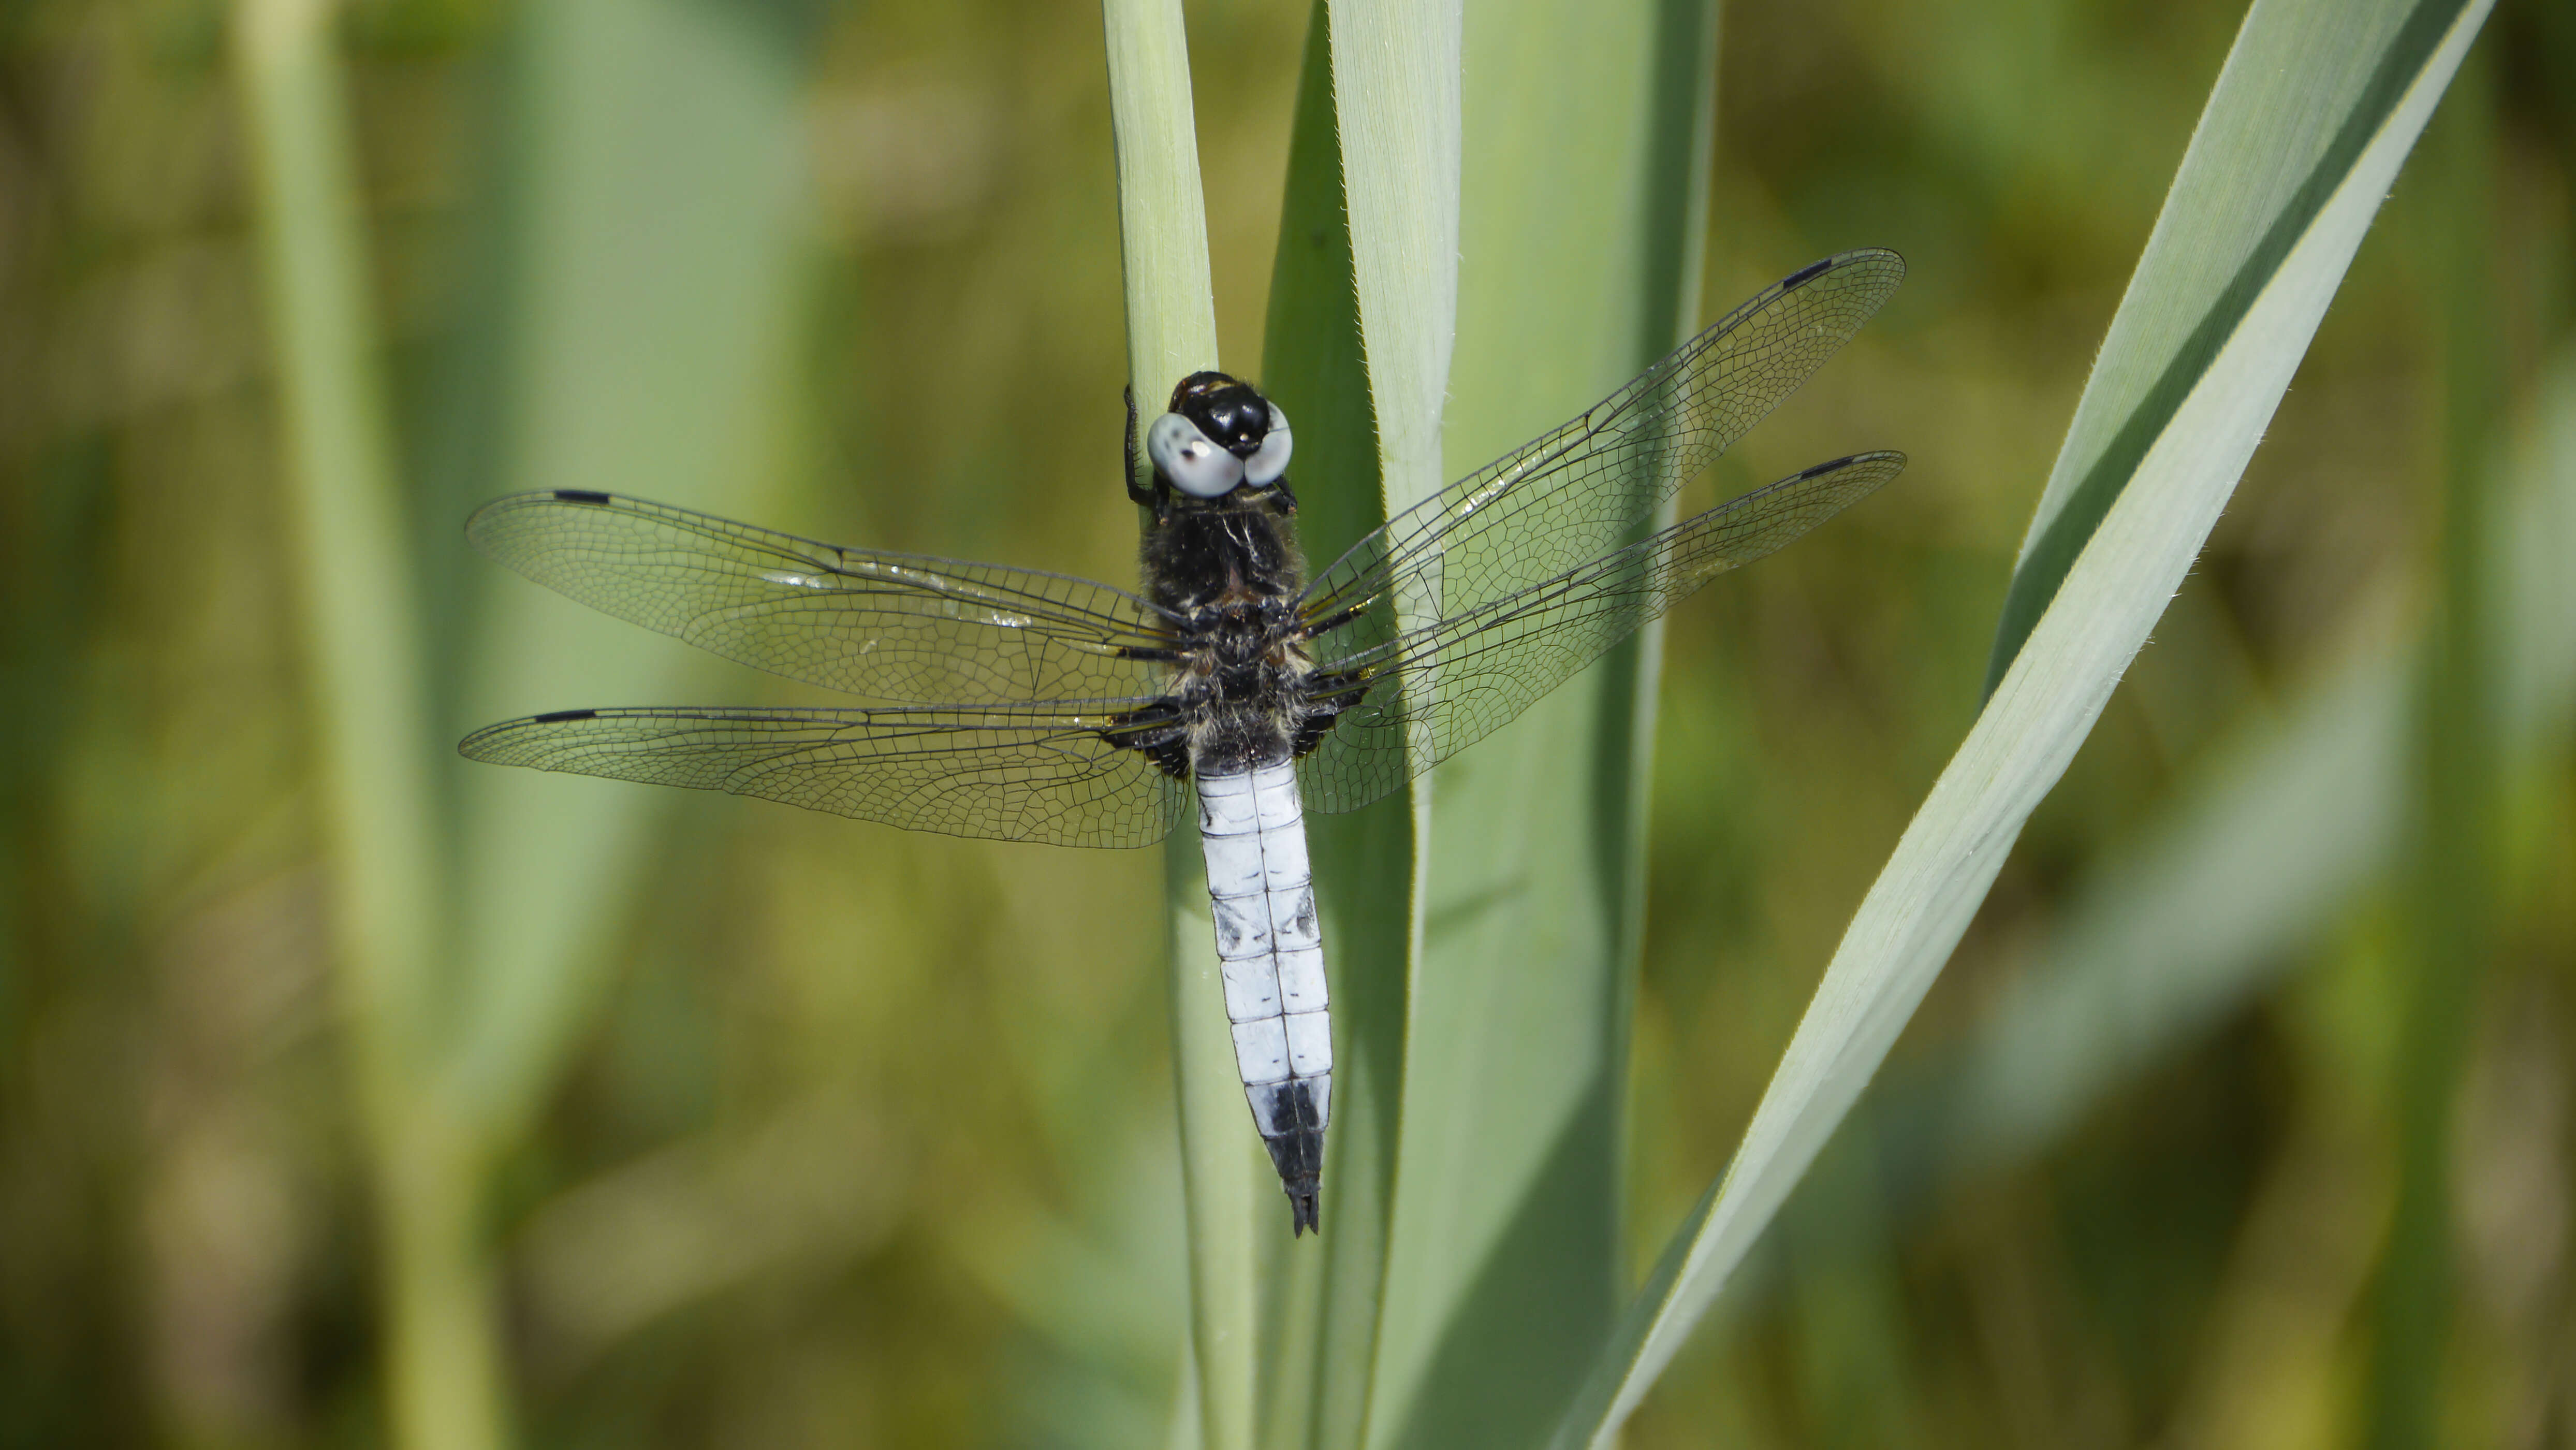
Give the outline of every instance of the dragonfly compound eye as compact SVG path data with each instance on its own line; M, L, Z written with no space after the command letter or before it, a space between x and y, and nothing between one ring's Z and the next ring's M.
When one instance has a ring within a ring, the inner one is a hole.
M1167 413L1155 419L1147 431L1147 452L1156 469L1179 490L1197 498L1214 499L1234 489L1245 478L1243 461L1208 438L1193 421L1176 413Z
M1280 478L1288 464L1293 446L1290 426L1282 410L1272 403L1268 409L1270 419L1267 430L1258 448L1243 464L1246 481L1256 486L1267 486Z

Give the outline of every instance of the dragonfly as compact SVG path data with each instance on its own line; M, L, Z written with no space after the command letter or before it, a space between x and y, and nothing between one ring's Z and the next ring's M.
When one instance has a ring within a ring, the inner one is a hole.
M1895 252L1874 248L1824 257L1765 289L1595 406L1399 512L1310 577L1297 548L1288 415L1251 383L1211 370L1185 377L1139 440L1130 396L1128 494L1149 510L1136 591L1062 574L827 544L621 495L567 489L503 497L471 516L468 537L495 561L580 602L742 663L879 703L841 708L651 707L564 710L484 727L459 745L469 759L747 795L899 827L964 836L1094 847L1140 847L1163 839L1196 811L1234 1052L1254 1124L1278 1170L1296 1237L1318 1226L1333 1058L1324 951L1302 818L1365 807L1499 728L1625 637L1715 576L1773 552L1898 476L1904 455L1878 450L1823 462L1670 527L1648 531L1653 512L1820 368L1892 294L1905 268Z

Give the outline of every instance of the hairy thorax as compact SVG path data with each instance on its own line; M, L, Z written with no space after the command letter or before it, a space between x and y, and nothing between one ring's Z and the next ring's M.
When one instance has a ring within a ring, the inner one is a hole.
M1296 628L1296 600L1302 586L1302 568L1285 515L1269 498L1228 505L1182 506L1145 537L1143 575L1154 601L1180 615L1174 695L1183 713L1193 768L1201 774L1227 774L1289 760L1302 720L1299 686L1312 667Z

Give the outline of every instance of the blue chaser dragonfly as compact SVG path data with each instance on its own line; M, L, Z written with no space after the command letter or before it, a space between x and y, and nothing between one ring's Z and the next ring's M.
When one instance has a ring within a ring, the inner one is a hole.
M1396 515L1309 580L1295 544L1288 417L1253 386L1215 371L1191 375L1144 432L1150 486L1129 420L1130 494L1150 509L1139 593L1053 573L833 546L618 495L564 490L502 498L471 517L468 534L493 559L576 600L738 661L834 690L907 704L847 708L601 708L550 713L477 730L459 748L475 760L733 792L918 830L1080 846L1135 847L1161 840L1196 807L1237 1060L1255 1122L1289 1196L1295 1234L1316 1226L1333 1062L1323 952L1301 817L1366 806L1506 723L1639 626L1720 573L1772 552L1897 476L1903 455L1871 451L1820 464L1650 536L1636 537L1650 513L1813 374L1887 300L1904 272L1896 253L1868 249L1822 259L1766 289L1599 404Z

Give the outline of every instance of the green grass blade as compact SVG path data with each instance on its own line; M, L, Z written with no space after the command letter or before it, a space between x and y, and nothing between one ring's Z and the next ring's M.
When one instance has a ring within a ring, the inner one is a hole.
M1456 329L1461 147L1460 91L1461 17L1457 0L1328 0L1332 41L1330 52L1358 301L1387 500L1391 513L1432 495L1446 482L1442 469L1441 423Z
M1200 1444L1219 1450L1250 1446L1254 1432L1255 1246L1263 1169L1233 1060L1196 831L1178 832L1165 846L1172 979L1173 1043L1189 1242L1193 1373L1188 1383L1197 1400ZM1219 366L1203 196L1197 157L1184 26L1178 0L1104 0L1103 9L1117 166L1130 382L1137 408L1148 417L1159 410L1172 384L1190 372Z
M2396 1450L2444 1443L2444 1381L2450 1377L2460 1223L2455 1222L2454 1107L2470 1053L2480 990L2499 943L2496 823L2502 813L2495 631L2490 615L2492 448L2506 351L2491 274L2496 252L2495 102L2485 66L2473 63L2461 76L2428 148L2438 160L2432 178L2439 189L2436 289L2444 322L2444 443L2432 619L2418 691L2408 916L2394 1082L2398 1185L2376 1291L2367 1383L2359 1398L2371 1445Z
M1950 1066L1934 1072L1939 1113L1931 1140L1908 1150L1951 1174L2024 1158L2061 1136L2106 1093L2226 1018L2298 959L2294 954L2391 864L2401 842L2412 686L2421 674L2422 640L2389 637L2382 628L2283 710L2219 749L2162 820L2101 866ZM2576 690L2576 602L2564 561L2576 555L2576 357L2562 357L2546 371L2535 407L2517 430L2491 538L2504 764L2513 771L2566 731Z
M1611 1321L1625 1283L1620 1255L1621 1126L1637 936L1655 641L1635 638L1437 775L1424 908L1426 943L1415 989L1395 1227L1370 1444L1529 1443L1554 1422ZM1459 474L1571 415L1669 350L1687 330L1695 239L1703 234L1715 15L1707 4L1512 2L1477 7L1466 24L1459 331L1445 432L1446 474Z
M1203 194L1199 173L1182 8L1171 0L1103 0L1118 187L1129 365L1140 411L1150 417L1182 375L1219 365Z
M1218 971L1198 836L1194 830L1179 834L1164 847L1172 972L1172 1033L1188 1243L1195 1395L1200 1413L1200 1444L1221 1449L1254 1444L1256 1377L1254 1355L1259 1310L1256 1280L1258 1234L1277 1223L1262 1211L1278 1193L1251 1126L1232 1050Z
M406 549L367 276L369 262L342 75L331 48L332 7L312 0L245 0L237 15L236 57L251 133L271 326L275 335L308 638L342 905L338 915L352 1007L367 1025L420 1030L432 964L439 958L437 811L427 746L416 578Z
M774 516L790 458L799 243L805 221L798 75L792 50L777 33L701 4L576 1L526 11L513 43L509 200L492 208L497 258L488 372L507 398L498 425L430 482L426 545L461 568L474 609L445 723L455 732L537 710L679 700L697 687L741 689L742 676L625 623L572 604L472 554L460 537L464 513L497 494L523 489L575 488L629 493L738 517ZM602 998L616 965L607 947L640 890L652 826L680 803L669 794L557 774L501 770L456 760L445 742L459 806L459 1037L445 1065L448 1086L483 1133L506 1142L526 1131ZM449 415L450 432L469 432L472 419Z
M492 1282L477 1233L478 1144L424 1086L435 1051L433 997L448 942L442 908L443 821L432 766L442 755L425 706L425 625L395 471L369 287L369 260L343 75L332 48L333 7L308 0L244 0L235 13L234 57L249 135L288 462L287 481L322 775L322 817L335 873L334 950L362 1133L383 1226L384 1352L390 1440L414 1450L481 1450L501 1443L503 1418Z
M1986 690L1992 692L2073 562L2221 347L2242 331L2246 316L2406 101L2431 58L2473 6L2466 0L2381 0L2345 11L2281 4L2252 6L2107 338L2024 542L1990 659ZM2331 98L2330 125L2288 115L2303 97ZM2177 227L2223 229L2223 233L2176 237Z
M2510 454L2517 481L2490 551L2501 563L2495 607L2510 622L2503 636L2501 708L2509 739L2523 756L2568 726L2571 713L2576 713L2576 572L2565 565L2576 553L2576 352L2564 352L2546 370L2528 431Z
M1280 1447L1355 1441L1365 1404L1387 1244L1411 971L1415 839L1409 803L1395 799L1357 813L1307 817L1331 980L1336 1056L1333 1122L1328 1135L1321 1238L1309 1244L1268 1239L1262 1338L1261 1443ZM1364 357L1333 93L1328 9L1318 0L1310 12L1268 308L1262 382L1296 422L1300 543L1310 561L1335 557L1386 518L1379 449Z
M365 291L365 246L324 5L245 5L239 57L263 165L281 360L301 505L327 770L350 892L342 952L366 1138L381 1184L393 1437L401 1445L474 1447L497 1443L504 1417L483 1205L490 1165L524 1132L567 1057L608 970L603 942L635 880L649 795L466 767L451 754L456 731L498 715L566 705L561 690L607 699L657 695L677 653L609 620L593 620L466 556L458 529L467 505L510 485L626 489L721 508L777 464L773 411L787 360L798 115L787 48L702 6L582 4L535 11L518 77L525 205L502 208L511 281L486 300L505 341L478 357L497 395L529 400L503 418L468 405L435 416L425 509L402 507Z
M2406 734L2405 657L2396 640L2379 639L2307 691L2278 721L2259 724L2221 752L2172 810L2131 850L2101 864L2098 886L2078 897L1963 1051L1939 1108L1947 1127L1920 1149L1949 1173L2019 1157L2056 1138L2107 1091L2225 1014L2294 958L2288 955L2382 865L2402 808L2400 761Z
M1459 8L1449 0L1370 4L1325 0L1321 49L1310 46L1307 65L1327 64L1350 260L1350 288L1384 513L1396 512L1441 487L1440 423L1455 328L1459 165ZM1353 1043L1352 1065L1336 1072L1335 1143L1327 1147L1326 1247L1320 1264L1282 1276L1282 1332L1312 1336L1311 1386L1281 1380L1276 1428L1322 1446L1357 1444L1369 1421L1377 1332L1383 1301L1413 987L1420 951L1420 853L1430 796L1419 780L1409 794L1410 822L1387 822L1383 806L1368 824L1328 827L1317 853L1341 856L1324 891L1344 902L1357 959L1338 943L1337 998L1351 1002L1336 1039ZM1402 951L1394 952L1395 892L1408 898ZM1328 338L1315 360L1348 363L1347 347ZM1294 244L1295 212L1283 217L1283 249ZM1310 168L1304 198L1320 196L1320 175ZM1350 417L1345 382L1334 409ZM1329 540L1317 537L1309 552L1324 558ZM1398 611L1422 608L1422 600L1402 600ZM1355 508L1339 522L1358 522L1366 512Z
M2166 318L2155 330L2115 323L2078 418L2101 389L2144 391L2153 379L2184 379L2163 417L2116 478L2107 507L2002 675L1986 706L1859 908L1726 1173L1680 1231L1600 1359L1557 1444L1606 1445L1664 1368L1874 1072L1965 929L2030 812L2059 778L2206 538L2287 385L2377 208L2485 15L2485 4L2453 7L2436 43L2423 47L2384 111L2385 56L2414 37L2415 9L2259 0L2241 33L2122 309ZM2378 115L2362 144L2241 304L2229 281L2273 234L2280 213L2263 181L2287 159L2323 155L2357 112ZM2093 436L2080 422L2068 448Z
M1165 1444L1168 1450L1202 1450L1204 1443L1202 1414L1194 1349L1190 1336L1185 1335L1182 1344L1173 1406Z

